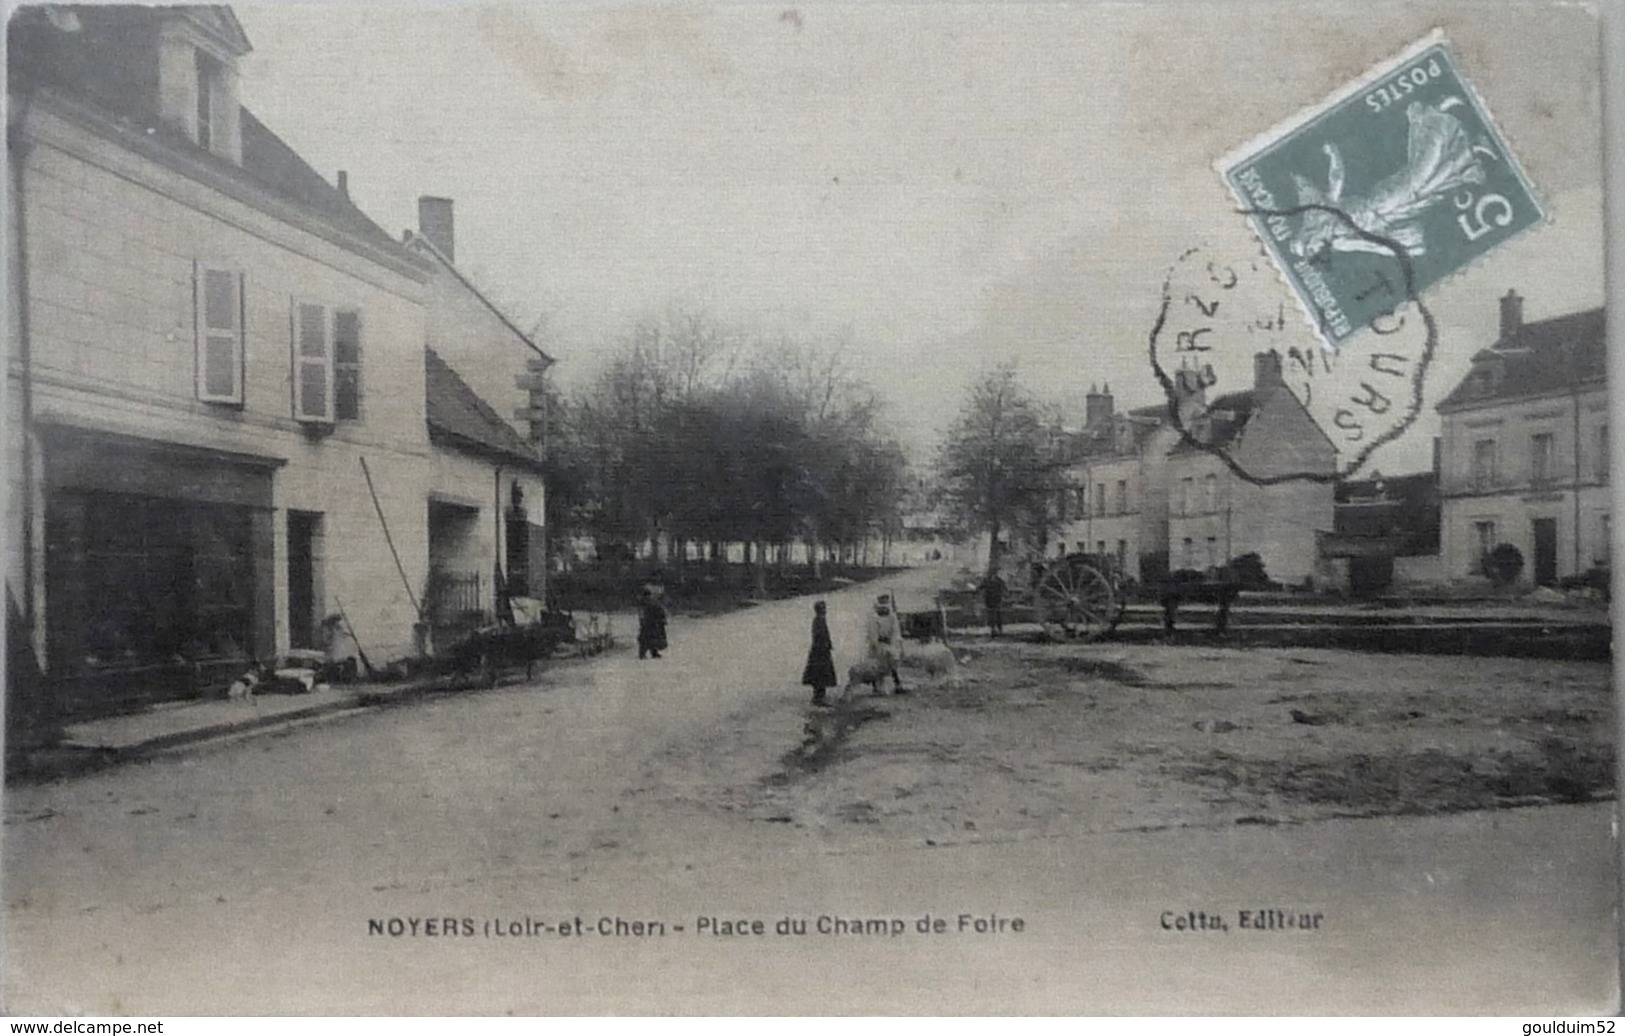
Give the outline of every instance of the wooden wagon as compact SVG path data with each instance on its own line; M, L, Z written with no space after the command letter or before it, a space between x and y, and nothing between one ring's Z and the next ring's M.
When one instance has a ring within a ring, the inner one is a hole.
M1126 579L1114 556L1076 552L1058 558L1027 558L1000 572L1006 587L1003 607L1005 622L1036 622L1053 638L1097 639L1113 631L1121 621L1127 606Z

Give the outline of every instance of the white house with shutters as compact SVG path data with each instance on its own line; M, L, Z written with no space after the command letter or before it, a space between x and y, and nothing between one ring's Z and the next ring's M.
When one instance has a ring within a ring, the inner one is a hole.
M325 618L341 613L373 666L414 652L430 572L432 506L449 498L495 531L514 493L501 470L539 477L534 446L461 379L439 372L429 348L436 262L381 230L348 199L238 102L237 64L250 45L229 7L21 7L10 28L7 361L5 431L7 587L15 644L32 648L37 704L61 716L212 693L246 665L320 642ZM493 581L503 565L499 530L480 546ZM448 463L446 436L462 451Z

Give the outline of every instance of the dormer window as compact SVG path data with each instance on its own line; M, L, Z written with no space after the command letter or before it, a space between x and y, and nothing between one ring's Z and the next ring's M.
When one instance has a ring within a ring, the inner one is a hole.
M241 163L240 113L237 86L236 60L250 48L228 9L184 7L174 8L162 27L159 49L158 101L160 117L202 148L232 163Z
M216 138L215 125L222 103L224 71L220 62L200 50L195 52L197 106L196 114L197 143L206 150L214 150L214 142Z

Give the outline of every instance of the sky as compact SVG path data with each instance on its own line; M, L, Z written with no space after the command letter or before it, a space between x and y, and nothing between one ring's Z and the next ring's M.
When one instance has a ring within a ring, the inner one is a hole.
M1516 287L1532 320L1602 304L1601 128L1596 23L1584 8L1543 3L1265 4L750 4L477 6L392 3L236 6L254 49L241 66L243 101L331 180L344 168L356 203L393 234L414 225L419 194L455 199L458 265L543 340L565 385L591 372L607 343L637 320L678 306L760 334L852 334L854 367L889 399L896 428L919 443L941 434L973 379L993 363L1015 362L1026 385L1048 398L1077 402L1093 383L1109 383L1120 407L1159 402L1145 352L1167 267L1190 245L1251 256L1252 236L1212 163L1440 26L1538 192L1552 219L1426 295L1442 330L1422 421L1372 462L1389 474L1426 467L1437 421L1430 407L1459 381L1473 352L1493 342L1499 294Z

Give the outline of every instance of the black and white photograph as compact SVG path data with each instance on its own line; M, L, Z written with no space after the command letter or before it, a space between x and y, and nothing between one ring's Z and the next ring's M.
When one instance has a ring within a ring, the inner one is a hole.
M0 856L0 1010L23 1016L1609 1016L1620 1004L1610 486L1604 50L1620 6L1529 0L1046 2L261 3L7 5L4 397L5 777Z

